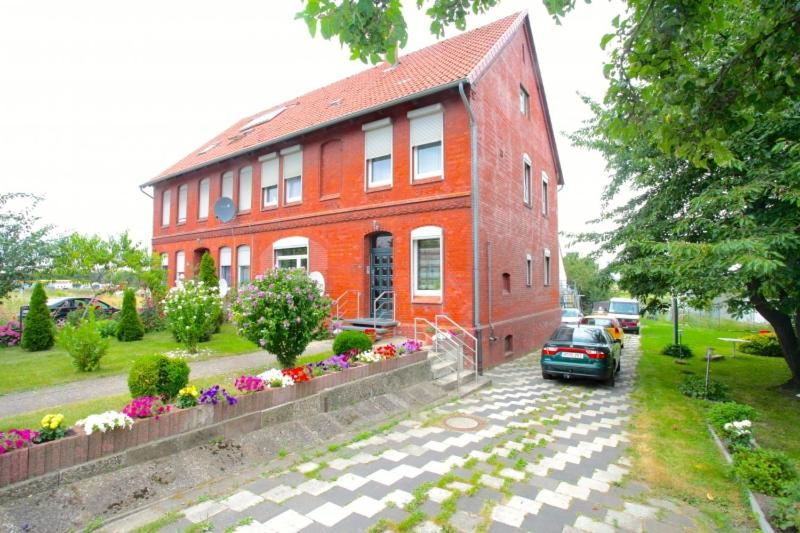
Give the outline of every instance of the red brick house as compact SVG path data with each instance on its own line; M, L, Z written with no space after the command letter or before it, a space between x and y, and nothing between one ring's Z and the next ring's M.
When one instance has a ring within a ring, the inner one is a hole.
M394 318L407 333L416 318L444 314L478 336L482 366L492 366L513 355L526 353L544 340L560 321L558 283L557 188L563 181L527 13L520 13L401 57L396 65L380 65L243 119L142 186L154 190L153 249L160 254L171 284L195 271L204 252L209 250L226 281L233 287L272 267L301 267L323 278L326 292L353 316ZM214 205L221 196L231 198L236 214L226 223L215 217Z

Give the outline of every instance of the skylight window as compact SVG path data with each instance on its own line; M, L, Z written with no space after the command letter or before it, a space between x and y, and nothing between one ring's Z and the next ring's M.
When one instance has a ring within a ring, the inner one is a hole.
M243 126L240 130L241 131L247 130L254 127L267 122L273 119L283 112L287 108L284 106L282 106L262 114L255 117Z
M210 151L214 148L219 145L219 142L215 142L210 144L197 153L199 154L197 155L202 155Z

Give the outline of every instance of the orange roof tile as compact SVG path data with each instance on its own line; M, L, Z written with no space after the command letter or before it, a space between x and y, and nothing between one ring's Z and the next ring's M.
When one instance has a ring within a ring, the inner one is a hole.
M242 119L142 186L147 186L184 173L291 137L390 105L421 94L438 91L462 81L473 82L527 17L527 13L521 12L400 57L397 66L384 63L253 115ZM281 108L285 108L269 120L249 128L243 129L248 123Z

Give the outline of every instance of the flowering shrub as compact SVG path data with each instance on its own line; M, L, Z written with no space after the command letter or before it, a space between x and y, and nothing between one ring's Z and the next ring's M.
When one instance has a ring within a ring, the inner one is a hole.
M164 404L159 397L145 396L134 399L123 408L122 412L126 415L132 418L148 418L152 416L158 419L160 415L167 413L171 410L171 406Z
M198 390L195 386L186 386L179 390L176 401L176 405L180 408L186 408L198 405L198 399L200 394Z
M724 436L731 450L736 451L740 449L749 449L753 447L752 433L751 428L752 425L750 420L743 420L725 423L723 427Z
M268 369L268 370L256 376L261 379L268 387L275 388L290 386L294 383L293 379L289 376L283 374L279 369Z
M255 376L243 375L236 379L235 384L237 390L242 393L250 393L265 390L266 385L262 379Z
M46 442L58 439L64 437L66 431L62 425L64 418L64 414L47 414L40 422L41 427L35 442Z
M365 351L360 353L356 356L356 360L363 363L372 363L377 362L383 360L383 356L376 352L371 350Z
M239 288L237 297L232 307L233 316L240 334L270 352L275 354L283 367L288 368L294 367L297 356L303 352L315 333L322 325L329 314L330 300L321 293L316 283L301 269L273 269L262 275L256 276L255 280Z
M283 375L291 378L294 383L300 382L304 382L309 381L310 377L305 366L301 367L297 367L289 369L282 369L281 371Z
M21 339L21 330L20 323L16 321L10 321L0 327L0 346L17 346Z
M0 431L0 455L29 445L37 439L39 435L37 432L29 429L12 429L5 433Z
M209 405L217 405L222 398L230 405L234 405L237 403L237 399L229 394L225 389L221 389L219 385L215 385L209 388L201 390L198 400L200 404Z
M119 428L131 428L134 422L131 417L122 413L114 411L108 411L101 414L97 414L91 415L82 420L76 421L76 425L83 426L84 430L87 435L91 435L95 431L105 432L112 429Z
M217 319L221 312L221 301L218 292L208 287L200 281L188 280L170 290L164 302L164 311L169 328L178 342L182 343L191 354L196 352L198 343L209 339L211 335L217 326Z
M66 350L72 358L74 366L81 372L91 372L99 367L101 358L105 355L111 340L102 336L95 319L94 308L89 305L87 316L79 321L77 327L67 323L58 334L57 344Z
M397 349L395 345L391 344L384 345L378 346L374 348L374 352L382 356L384 359L396 357L397 353Z

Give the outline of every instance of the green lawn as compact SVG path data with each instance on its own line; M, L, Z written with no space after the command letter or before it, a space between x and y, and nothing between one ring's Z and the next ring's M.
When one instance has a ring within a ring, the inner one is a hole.
M683 342L693 349L695 356L687 365L676 364L675 359L658 354L662 347L672 342L671 322L644 320L641 343L643 356L639 364L637 388L634 395L639 407L633 421L632 433L637 464L636 472L653 487L700 507L724 530L745 530L754 528L741 488L730 476L728 468L715 446L706 428L705 417L708 402L686 398L676 389L686 373L704 374L703 356L707 347L712 347L715 353L731 355L731 343L716 339L720 337L742 337L748 328L728 321L720 324L700 323L681 324ZM712 363L712 377L729 385L734 400L754 406L761 417L755 424L756 437L761 445L786 452L800 464L800 399L781 387L791 377L783 359L767 358L736 353L736 357Z
M128 372L132 364L138 357L175 350L180 348L168 331L148 333L141 341L123 342L112 339L108 351L101 361L101 368L93 372L78 372L73 365L71 357L58 346L44 352L27 352L18 347L0 348L0 395L15 392ZM221 329L220 333L213 335L210 341L199 345L200 350L212 350L199 356L196 360L200 360L250 352L260 350L256 345L236 334L234 326L225 323Z
M62 413L65 417L64 424L68 427L73 425L77 421L91 414L112 410L120 411L131 399L129 394L122 394L83 402L61 405L55 405L47 409L22 414L0 419L0 432L12 428L37 428L43 416L49 413ZM278 363L248 369L195 379L190 379L190 383L200 388L218 384L232 392L236 390L233 385L235 379L241 375L252 375L260 373L270 367L279 367ZM298 358L298 365L311 363L323 360L331 356L332 352L328 351Z

